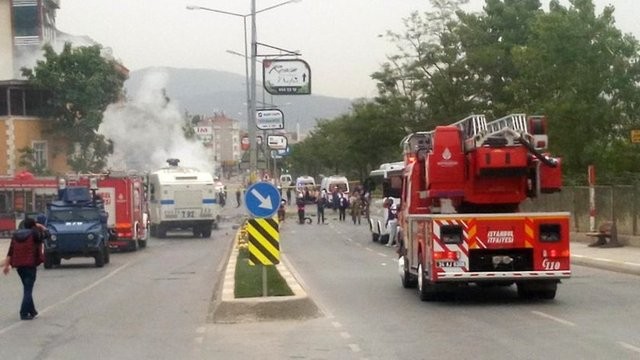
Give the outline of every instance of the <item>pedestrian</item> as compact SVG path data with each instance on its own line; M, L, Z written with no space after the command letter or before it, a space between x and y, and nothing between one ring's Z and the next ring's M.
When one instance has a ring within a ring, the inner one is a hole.
M345 221L346 219L346 210L349 206L349 201L346 195L341 192L337 193L339 194L339 221Z
M335 188L335 185L331 191L331 197L332 207L334 214L338 211L339 207L340 199L339 193L336 186Z
M285 205L287 204L286 200L282 199L280 203L280 205L277 212L278 220L281 223L285 221L286 211Z
M291 205L292 189L292 185L290 182L289 186L287 186L286 194L287 200L287 205Z
M305 218L305 202L304 195L301 191L298 196L296 201L299 224L304 224Z
M235 207L240 207L241 205L241 199L242 191L240 187L239 186L236 190L236 198L237 206Z
M352 219L353 224L361 225L362 209L362 201L360 196L358 193L354 193L354 194L350 199L350 207Z
M35 220L31 218L26 218L24 224L25 228L17 230L12 236L11 241L3 267L3 273L7 276L11 267L15 268L22 281L23 287L23 297L19 313L21 320L33 320L38 314L35 307L32 294L36 279L37 271L37 266L43 262L43 252L42 247L46 229L42 224L37 224Z
M386 226L389 232L389 238L386 246L389 247L395 244L398 230L397 207L394 203L388 207L388 216L386 222Z
M317 199L317 224L321 224L319 223L325 224L325 217L324 210L326 206L328 200L328 196L326 190L322 189Z

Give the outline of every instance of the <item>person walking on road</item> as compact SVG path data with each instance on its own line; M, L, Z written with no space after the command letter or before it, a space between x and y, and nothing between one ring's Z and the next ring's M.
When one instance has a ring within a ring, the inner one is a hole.
M242 191L240 187L239 186L236 190L236 194L235 192L237 205L236 207L240 207L241 205L241 199Z
M37 224L35 220L31 218L26 218L24 224L25 228L17 230L13 235L11 241L3 267L3 273L7 276L11 267L15 268L22 281L23 287L23 297L19 314L22 320L31 320L38 316L33 299L33 291L36 279L37 271L37 267L43 260L42 246L46 230L42 224Z
M328 200L328 196L327 191L323 189L317 197L317 224L321 224L319 223L325 224L325 217L324 210L327 204Z
M340 191L338 194L339 198L338 203L339 217L339 221L345 221L346 219L346 210L349 206L349 201L346 195Z
M356 192L351 196L350 201L350 209L351 213L352 221L355 226L355 224L359 225L361 224L362 212L362 201L360 196L358 192Z

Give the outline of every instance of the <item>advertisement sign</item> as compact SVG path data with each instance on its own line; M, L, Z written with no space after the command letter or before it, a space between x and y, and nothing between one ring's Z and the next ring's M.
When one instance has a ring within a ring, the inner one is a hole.
M285 136L281 135L268 135L267 140L267 144L270 149L275 150L283 150L287 148L287 139Z
M281 110L277 109L261 109L256 112L256 125L258 129L263 130L284 129L284 116Z
M298 59L266 59L262 61L263 67L263 80L264 88L269 94L276 95L306 95L311 94L311 71L309 65L304 60Z

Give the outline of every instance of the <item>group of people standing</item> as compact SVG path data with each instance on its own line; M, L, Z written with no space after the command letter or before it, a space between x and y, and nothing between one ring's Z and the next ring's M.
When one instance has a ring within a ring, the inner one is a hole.
M367 197L359 188L349 195L338 189L335 189L330 193L323 189L315 194L315 199L317 214L317 224L326 223L325 210L327 208L333 209L333 212L338 214L338 220L342 222L346 221L347 210L349 210L353 224L361 224L363 214L365 214L368 201Z

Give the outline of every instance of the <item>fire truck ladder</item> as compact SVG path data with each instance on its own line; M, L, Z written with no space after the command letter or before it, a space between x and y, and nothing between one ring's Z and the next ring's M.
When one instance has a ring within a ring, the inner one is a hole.
M465 151L467 152L483 145L478 141L482 140L482 134L487 133L487 124L485 115L479 114L471 115L463 119L452 124L453 126L457 126L463 134Z
M403 153L405 164L411 163L414 158L421 153L425 155L427 151L430 151L432 147L432 141L433 131L429 131L427 132L417 132L409 134L402 139L401 144L403 149Z
M486 132L480 135L476 145L483 146L514 146L518 140L523 139L529 143L531 140L531 136L528 132L527 125L527 118L526 114L511 114L504 117L497 119L486 124Z

